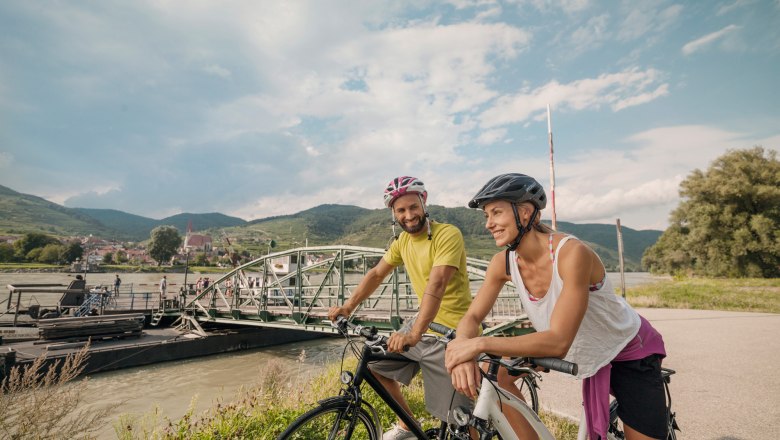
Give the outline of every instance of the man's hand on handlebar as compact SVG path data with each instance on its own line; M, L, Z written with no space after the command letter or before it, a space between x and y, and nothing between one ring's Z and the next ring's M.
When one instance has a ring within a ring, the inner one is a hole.
M402 353L406 351L411 347L415 346L421 340L421 335L413 333L403 333L395 332L389 337L387 345L388 347L388 351L398 353Z
M335 322L337 317L341 315L347 318L351 315L352 309L345 304L340 306L331 307L328 312L328 319Z

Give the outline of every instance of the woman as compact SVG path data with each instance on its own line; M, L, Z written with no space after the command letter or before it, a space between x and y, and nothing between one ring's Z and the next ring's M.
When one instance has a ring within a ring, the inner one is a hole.
M529 176L514 173L500 175L490 180L469 203L469 207L484 209L487 227L498 246L508 247L493 257L487 270L485 280L469 310L458 326L457 338L447 346L446 363L456 389L473 397L481 378L474 359L482 352L508 356L557 357L579 364L578 378L583 378L583 393L588 431L591 439L606 438L609 413L609 392L613 393L620 404L619 413L628 439L666 438L665 397L659 363L665 354L662 337L620 297L615 294L601 261L592 249L572 236L554 231L540 223L540 211L546 207L546 196L540 184ZM517 337L478 337L477 329L491 308L503 286L509 280L515 284L524 309L537 332ZM506 414L518 432L524 427L514 423L512 414Z

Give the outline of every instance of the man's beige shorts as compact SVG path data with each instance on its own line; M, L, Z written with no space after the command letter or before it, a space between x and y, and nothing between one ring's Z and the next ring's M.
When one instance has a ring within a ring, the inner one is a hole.
M451 378L445 367L445 346L434 337L425 335L420 342L402 355L414 362L408 362L392 360L383 360L370 363L369 367L371 371L409 386L413 376L422 369L426 408L429 413L440 420L448 421L448 414L450 409L460 406L469 408L473 406L472 402L467 396L455 391L452 385Z

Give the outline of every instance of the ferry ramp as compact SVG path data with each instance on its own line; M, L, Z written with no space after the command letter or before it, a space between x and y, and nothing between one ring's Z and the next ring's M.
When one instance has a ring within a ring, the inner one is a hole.
M330 333L336 332L327 318L327 311L331 307L343 304L350 296L368 270L374 266L385 253L384 249L341 245L304 247L269 254L237 267L202 290L186 288L182 301L182 324L198 327L203 323L212 323L283 328ZM355 323L374 326L381 332L387 334L400 328L404 320L414 316L418 307L418 300L403 266L399 266L383 281L376 291L357 308L351 319ZM530 324L514 291L515 287L509 283L502 291L486 321L488 334L519 334L531 331ZM488 261L467 258L467 269L473 296L483 281Z

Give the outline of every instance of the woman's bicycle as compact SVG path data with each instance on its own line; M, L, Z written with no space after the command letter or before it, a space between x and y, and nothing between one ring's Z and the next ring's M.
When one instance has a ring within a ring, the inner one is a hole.
M676 431L680 431L676 418L676 413L672 411L672 402L669 387L670 379L671 375L675 374L674 370L666 368L661 368L662 376L664 383L666 397L667 423L667 435L666 440L677 440ZM623 431L622 423L619 419L617 414L618 404L614 399L610 404L610 423L607 435L609 440L621 440L625 439L625 435Z
M577 374L577 365L557 358L534 358L524 357L506 360L498 356L486 355L479 361L488 363L487 372L482 372L482 381L478 396L472 411L462 408L456 408L453 412L454 425L458 426L459 431L449 433L449 438L466 440L470 438L466 428L471 428L476 431L481 440L500 438L504 440L517 440L518 438L502 411L504 405L514 408L524 417L542 440L555 440L534 409L526 403L499 386L497 377L500 366L506 368L511 376L526 375L535 371L536 366L573 375ZM428 326L435 332L443 334L446 340L454 339L455 331L437 323L432 323Z
M487 373L483 373L482 386L473 412L469 413L463 410L455 410L456 425L462 426L470 426L476 429L481 440L492 439L497 433L503 440L518 439L514 433L500 410L500 405L505 403L519 411L534 429L541 439L554 439L536 414L537 411L532 411L522 402L497 385L497 373L499 366L504 366L513 375L528 372L528 366L539 366L573 375L577 375L577 365L560 359L550 358L519 358L507 361L495 356L488 356L490 365ZM662 368L667 404L668 430L666 440L676 440L675 430L679 430L675 414L671 409L671 395L669 389L670 376L676 371L666 368ZM608 429L608 440L625 440L622 424L617 415L618 402L613 400L610 405L610 425ZM447 341L455 338L454 330L433 322L429 327L436 332L444 334ZM584 425L580 425L578 440L586 437ZM469 438L466 436L454 438Z

